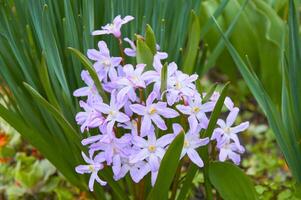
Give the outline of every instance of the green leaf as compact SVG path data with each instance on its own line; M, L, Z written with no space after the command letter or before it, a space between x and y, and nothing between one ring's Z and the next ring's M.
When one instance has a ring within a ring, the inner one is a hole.
M152 52L153 55L155 55L157 51L156 46L156 40L155 35L150 25L147 24L146 28L145 41L148 46Z
M193 11L191 12L192 18L192 22L188 38L188 42L185 53L183 65L183 71L186 73L191 74L193 71L196 61L197 55L198 55L200 39L201 39L201 31L199 19L195 12Z
M152 69L153 60L153 56L154 56L151 50L145 42L140 38L138 38L137 41L137 47L136 51L137 55L137 64L142 64L140 63L146 64L145 72L151 69Z
M225 200L254 200L258 199L256 193L254 186L250 180L248 176L246 176L242 170L236 166L228 162L214 162L209 164L209 178L211 182L221 196Z
M167 200L168 198L168 192L172 182L178 166L180 159L180 155L182 151L184 140L184 134L182 131L174 140L168 148L161 162L159 171L157 179L153 189L152 190L147 199L150 200L156 200L158 199L163 200Z
M93 67L92 63L90 62L88 58L79 51L78 50L71 47L67 48L78 57L82 63L86 70L88 70L89 73L95 84L100 95L103 99L103 101L107 103L109 102L107 94L104 91L102 87L101 83L95 70Z

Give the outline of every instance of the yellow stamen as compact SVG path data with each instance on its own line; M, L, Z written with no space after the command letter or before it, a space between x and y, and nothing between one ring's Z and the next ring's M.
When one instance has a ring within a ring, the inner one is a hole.
M200 110L200 108L198 107L193 107L193 109L192 109L194 113L198 113Z
M152 145L149 145L148 150L151 152L155 152L156 150L156 146Z
M151 114L151 115L156 113L158 111L153 107L152 106L149 110L149 114Z
M189 145L189 141L185 140L184 143L184 148L188 147Z

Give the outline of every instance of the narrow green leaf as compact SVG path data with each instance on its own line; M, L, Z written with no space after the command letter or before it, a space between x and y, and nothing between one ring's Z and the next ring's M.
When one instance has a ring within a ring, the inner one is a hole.
M147 199L150 200L167 200L168 198L168 192L172 182L177 169L178 165L180 161L180 155L182 151L184 140L184 133L182 132L177 136L168 148L161 162L160 167L155 185L148 197Z
M86 70L88 70L88 71L96 86L100 95L103 99L103 101L107 103L109 102L107 94L104 91L102 87L101 83L95 70L93 67L92 63L88 60L88 58L79 51L78 50L71 47L69 47L67 48L78 57L82 63Z
M83 148L80 142L81 139L78 133L59 111L45 99L33 88L25 82L23 83L25 87L36 100L45 108L52 114L57 121L62 127L68 135L69 139L73 139L74 144L76 144L80 149L84 149Z
M188 42L185 53L183 65L183 69L185 73L191 74L193 71L196 61L197 56L199 51L199 45L201 37L201 31L199 19L195 12L193 11L191 12L192 18L192 22L188 38Z
M145 37L145 41L148 46L152 52L153 54L154 55L155 55L157 51L156 48L156 40L155 35L150 25L147 24L146 29Z
M254 186L248 176L246 176L242 170L233 164L226 162L214 162L209 164L209 177L211 182L224 200L254 200L258 199Z
M140 38L138 38L137 41L137 50L136 48L137 54L137 64L141 64L142 63L147 65L145 69L145 71L152 69L153 59L153 54L151 50L145 42Z

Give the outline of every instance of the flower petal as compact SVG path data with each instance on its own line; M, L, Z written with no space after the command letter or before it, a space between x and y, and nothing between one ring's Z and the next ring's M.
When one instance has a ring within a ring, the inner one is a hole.
M188 149L187 152L188 157L192 160L191 161L201 168L205 165L204 164L198 153L193 149Z

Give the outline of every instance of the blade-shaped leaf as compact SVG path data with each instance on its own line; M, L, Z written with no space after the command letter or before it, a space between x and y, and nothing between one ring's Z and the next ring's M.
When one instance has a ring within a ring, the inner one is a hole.
M209 164L209 177L210 181L224 200L254 200L258 199L254 186L248 176L246 176L242 170L236 166L231 163L227 162L214 162Z

